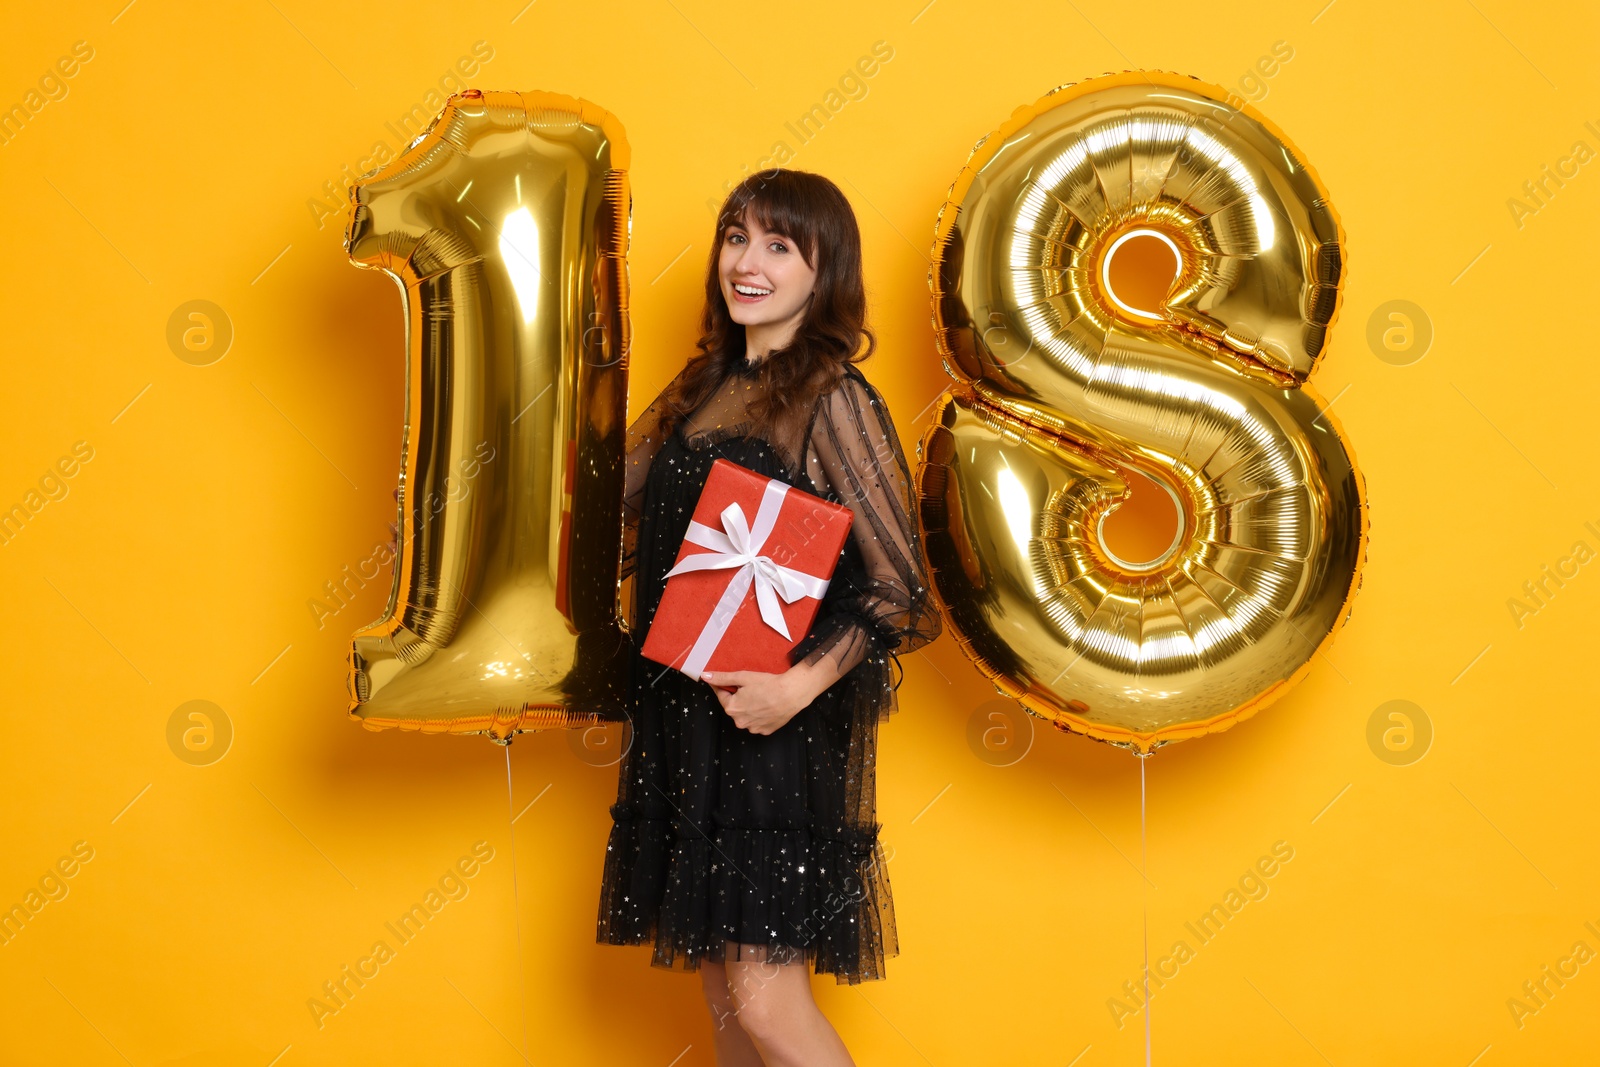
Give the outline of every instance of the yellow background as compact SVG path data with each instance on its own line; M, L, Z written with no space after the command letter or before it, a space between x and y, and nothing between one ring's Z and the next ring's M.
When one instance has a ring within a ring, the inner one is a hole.
M618 115L633 147L633 412L648 402L690 352L712 216L705 204L783 141L850 195L862 224L879 353L868 365L911 448L944 379L932 348L926 275L934 214L975 140L1056 84L1127 66L1173 69L1233 88L1279 40L1293 48L1258 104L1318 169L1348 232L1348 288L1317 388L1335 403L1371 493L1371 551L1350 624L1292 694L1230 732L1165 748L1149 762L1148 893L1140 888L1138 763L1127 753L1040 726L1016 765L993 767L968 747L969 722L996 698L948 637L908 660L899 716L884 730L878 796L903 946L884 983L814 988L861 1064L1141 1064L1143 1016L1118 1029L1106 1002L1140 974L1142 907L1159 955L1279 840L1295 855L1152 1002L1156 1064L1548 1064L1592 1063L1600 1033L1600 962L1590 962L1519 1028L1505 1002L1600 926L1594 648L1600 565L1589 561L1519 628L1506 603L1583 541L1600 550L1600 476L1594 469L1592 314L1600 166L1590 162L1519 226L1506 202L1581 140L1600 150L1596 14L1582 5L1348 0L1232 5L1077 3L580 4L564 0L476 5L276 1L214 5L110 2L19 9L0 36L0 103L17 102L76 40L96 54L0 153L7 325L0 506L10 508L80 439L95 455L0 552L6 675L0 904L18 903L78 840L95 854L0 954L4 1062L164 1065L519 1063L524 1029L534 1063L711 1064L698 980L647 967L648 950L593 945L596 897L616 770L560 733L523 737L511 748L513 828L503 751L480 739L367 733L344 719L347 635L383 610L388 570L319 630L307 602L386 539L398 466L403 366L400 303L390 280L344 261L340 218L319 229L307 202L359 161L477 40L495 51L471 84L583 95ZM320 1029L306 1005L479 840L495 852L454 901ZM237 331L226 357L203 368L178 360L164 339L169 314L193 298L216 302ZM1405 367L1379 360L1365 339L1372 311L1397 298L1424 308L1436 334L1427 356ZM167 746L168 717L195 698L221 706L236 735L219 763L191 767ZM1393 767L1367 747L1367 719L1394 698L1420 705L1435 734L1421 761ZM895 54L808 145L785 130L881 39Z

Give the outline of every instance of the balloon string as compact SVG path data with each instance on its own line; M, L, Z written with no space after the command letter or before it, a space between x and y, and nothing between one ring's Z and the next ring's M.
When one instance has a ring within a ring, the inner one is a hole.
M518 972L520 995L519 1001L524 1043L521 1051L524 1061L531 1063L527 1055L528 1037L526 1010L526 990L520 927L520 897L518 889L514 823L515 819L513 798L512 771L510 757L510 738L503 744L506 760L508 808L508 819L513 887L514 922L516 934L517 956L516 964Z
M1151 1066L1151 1037L1148 932L1148 891L1146 831L1146 784L1145 769L1148 753L1141 753L1139 758L1140 774L1141 857L1142 894L1144 903L1143 912L1143 967L1146 1061L1146 1067Z

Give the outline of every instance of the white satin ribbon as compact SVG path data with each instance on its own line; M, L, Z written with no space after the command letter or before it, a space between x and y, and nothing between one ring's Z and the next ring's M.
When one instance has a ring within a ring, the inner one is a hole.
M687 556L667 572L667 576L698 570L738 568L690 651L681 671L697 679L725 634L753 582L761 619L786 638L791 638L778 598L790 604L804 595L821 599L828 588L829 580L778 564L761 552L774 527L789 487L779 480L768 481L753 524L748 524L739 503L732 503L721 512L722 531L691 520L685 540L714 551Z

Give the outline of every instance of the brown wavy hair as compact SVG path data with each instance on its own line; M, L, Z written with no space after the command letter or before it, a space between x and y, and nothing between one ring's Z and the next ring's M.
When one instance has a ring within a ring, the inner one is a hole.
M720 286L719 259L727 228L753 217L763 228L792 240L816 275L813 293L790 344L767 355L760 364L763 397L750 405L751 432L771 439L774 428L799 409L809 408L816 397L830 391L844 375L844 364L862 361L876 350L876 338L866 323L866 301L859 229L853 210L841 190L829 179L811 172L776 168L749 176L729 193L721 208L707 265L698 354L691 358L661 417L661 433L668 433L715 392L723 377L746 359L745 328L732 320Z

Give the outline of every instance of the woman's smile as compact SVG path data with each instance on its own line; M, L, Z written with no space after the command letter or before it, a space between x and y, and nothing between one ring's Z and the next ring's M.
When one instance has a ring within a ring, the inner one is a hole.
M735 299L741 304L754 304L771 295L773 289L739 282L732 283Z

